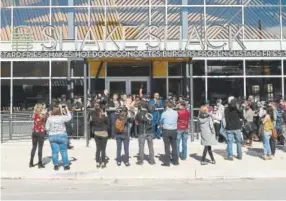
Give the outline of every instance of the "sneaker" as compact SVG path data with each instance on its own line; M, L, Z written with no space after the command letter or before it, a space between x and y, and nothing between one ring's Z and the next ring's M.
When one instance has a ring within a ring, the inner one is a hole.
M137 165L143 165L143 162L141 161L136 162Z
M125 164L126 167L129 167L130 165L129 161L128 163L127 161Z
M121 166L121 162L117 162L117 166Z
M59 166L57 165L55 165L54 168L55 171L58 171L59 170Z
M157 164L153 161L148 163L151 165L153 165Z
M226 159L226 160L233 161L234 160L232 156L228 156Z
M99 168L100 168L101 164L100 163L96 163L96 167Z
M168 167L170 167L170 164L168 163L164 163L162 164L161 165L161 166Z
M273 155L268 155L267 158L268 156L268 160L272 160L273 159Z
M211 164L215 165L213 164L216 164L216 162L217 161L213 160L212 159Z
M238 155L237 158L238 160L242 160L242 155Z
M106 163L104 163L101 167L102 169L106 168Z
M65 172L66 170L70 170L70 166L65 166L64 168Z
M264 160L268 160L268 156L264 154L262 157Z
M207 162L205 161L201 161L201 165L207 165Z

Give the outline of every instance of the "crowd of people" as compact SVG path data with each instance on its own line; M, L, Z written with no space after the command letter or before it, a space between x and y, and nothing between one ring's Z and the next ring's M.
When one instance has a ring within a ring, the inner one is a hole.
M119 96L117 93L109 95L107 90L87 100L90 109L88 120L90 123L90 132L96 143L96 164L98 168L105 168L107 163L106 156L107 143L109 139L115 139L117 148L116 157L117 165L120 166L123 162L127 167L130 166L129 159L129 143L131 138L138 138L138 159L137 164L142 165L144 161L144 148L146 140L149 151L148 163L153 166L155 163L153 140L163 138L165 150L165 156L162 166L179 165L179 160L187 160L187 141L189 133L190 123L190 107L183 97L174 97L171 93L167 100L163 100L158 93L154 93L153 97L149 94L143 94L141 89L138 95L133 96L124 94ZM212 146L216 145L218 142L227 144L227 160L232 161L234 157L232 144L235 142L237 146L237 159L242 160L242 146L252 146L252 140L262 140L264 148L264 152L263 159L268 160L274 157L277 142L285 144L286 134L286 102L282 100L279 102L255 102L251 95L246 101L240 101L231 96L227 99L227 104L224 106L222 100L217 100L216 104L211 106L208 102L201 107L198 115L198 119L200 127L201 143L204 147L201 161L201 165L208 164L206 158L207 152L210 156L212 165L216 163L212 150ZM33 116L34 124L32 138L33 145L31 153L30 163L30 167L34 166L34 158L36 149L38 146L39 168L44 168L42 161L42 150L46 134L51 145L52 155L52 159L55 171L59 169L58 160L58 154L61 153L65 171L70 169L68 158L68 149L72 147L69 142L69 136L72 131L71 125L72 113L85 109L82 102L81 98L77 97L71 102L63 95L60 100L54 100L50 107L46 111L42 104L36 104ZM122 145L125 153L124 158L121 157Z

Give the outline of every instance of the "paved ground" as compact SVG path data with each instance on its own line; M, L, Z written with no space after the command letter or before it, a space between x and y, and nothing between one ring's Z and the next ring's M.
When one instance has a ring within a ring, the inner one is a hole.
M54 180L50 181L44 180L3 180L1 185L2 193L1 199L6 200L61 200L96 200L149 200L162 199L166 200L177 199L175 200L184 199L209 199L216 200L237 199L242 200L242 199L281 200L285 199L285 193L286 179L273 179L271 180L239 180L193 181L189 182L185 181L180 181L164 180L159 182L149 181L128 180L115 182L82 180L77 181L63 180ZM16 188L18 192L14 192Z
M233 178L286 178L286 154L279 146L275 159L270 161L263 161L260 157L262 154L262 143L255 143L254 148L243 148L243 160L224 161L226 144L222 144L214 147L215 151L216 165L209 164L202 167L200 164L202 149L198 141L193 143L188 142L188 157L186 161L180 161L180 166L162 167L160 159L164 151L163 143L160 139L155 141L156 166L150 166L147 162L142 166L136 166L136 155L138 151L138 144L137 140L132 140L130 145L131 167L126 167L123 165L117 168L115 160L116 148L114 139L109 141L107 147L107 154L110 159L106 169L97 169L94 158L95 152L95 145L94 141L90 141L90 147L85 147L85 141L81 140L72 141L75 146L74 150L69 151L69 157L72 161L71 171L64 171L61 169L57 173L53 169L53 165L50 157L51 153L48 141L46 141L43 153L46 165L46 169L30 168L28 167L31 145L31 141L24 141L18 142L14 141L1 144L1 178L24 178L29 179L33 178L52 179L135 179L189 179L187 180L202 179Z

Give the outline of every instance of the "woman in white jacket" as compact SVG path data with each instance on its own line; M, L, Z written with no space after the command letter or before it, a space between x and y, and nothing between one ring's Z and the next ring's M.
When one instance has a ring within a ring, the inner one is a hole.
M62 107L57 105L52 108L51 116L47 118L46 125L46 129L48 133L52 152L52 159L54 166L54 170L59 170L58 157L58 153L60 152L61 153L64 169L65 170L69 170L70 168L68 158L67 147L68 139L68 135L66 131L66 127L65 123L70 121L72 117L67 107Z

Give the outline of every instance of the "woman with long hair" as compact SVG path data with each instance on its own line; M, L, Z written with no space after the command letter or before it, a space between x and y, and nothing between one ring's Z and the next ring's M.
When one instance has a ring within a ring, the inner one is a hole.
M33 162L34 160L35 153L38 146L38 168L45 168L45 167L42 162L42 151L44 143L45 137L45 131L44 124L46 117L44 113L43 112L43 105L41 104L36 104L34 108L33 116L32 117L34 124L33 128L32 129L32 147L30 161L29 166L30 168L34 166Z
M201 132L201 145L205 146L204 147L201 163L201 165L205 165L207 164L206 159L207 151L209 154L211 159L211 163L214 164L216 163L214 158L212 150L212 146L217 144L216 137L216 135L212 118L209 113L208 111L208 107L205 105L200 107L199 120Z
M123 143L125 155L125 159L126 158L124 162L127 167L130 166L129 159L129 144L130 140L128 134L128 113L127 108L123 108L123 109L119 114L115 122L115 130L116 134L115 135L117 147L117 165L120 166L121 164L121 157L122 143Z
M46 129L48 133L52 152L52 159L54 166L54 170L59 170L58 156L59 152L61 153L64 169L65 170L69 170L70 168L68 158L67 148L68 140L68 135L66 130L66 126L65 124L70 121L72 117L70 112L67 107L62 107L58 105L54 105L52 109L51 115L47 120L46 125Z
M266 109L266 113L263 119L262 118L263 128L263 139L264 155L262 156L264 160L267 160L272 159L272 154L270 144L270 140L272 133L272 132L274 128L274 123L273 125L274 119L273 108L270 106L269 105Z
M95 108L95 109L94 113L93 111L91 116L92 132L93 132L96 145L96 158L97 168L101 168L99 167L105 168L106 166L106 147L108 139L108 132L107 134L108 123L107 114L103 112L101 108Z

